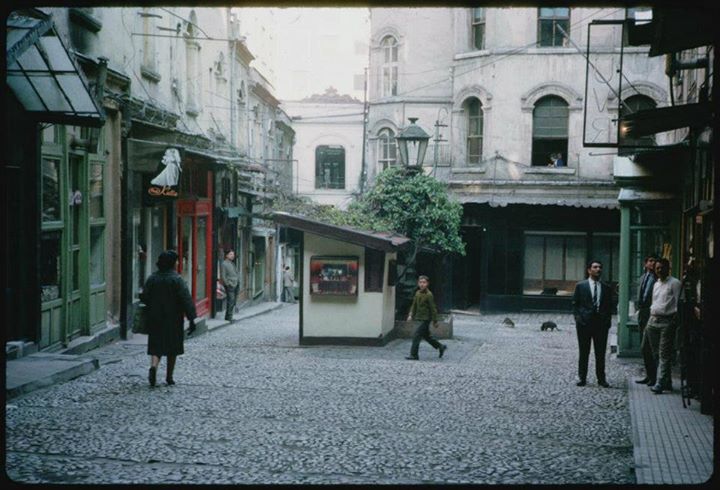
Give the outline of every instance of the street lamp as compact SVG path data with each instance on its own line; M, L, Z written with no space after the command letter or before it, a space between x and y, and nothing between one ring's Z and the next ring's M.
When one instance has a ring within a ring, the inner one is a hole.
M411 124L407 127L396 137L400 154L401 163L408 169L412 168L418 170L421 168L425 155L430 137L421 127L415 124L418 118L408 118Z

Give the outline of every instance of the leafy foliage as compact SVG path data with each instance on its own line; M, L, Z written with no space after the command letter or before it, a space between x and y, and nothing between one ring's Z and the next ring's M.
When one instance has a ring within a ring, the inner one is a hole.
M415 242L415 250L425 247L441 252L455 252L465 255L464 245L459 234L462 211L462 205L450 198L445 185L433 178L422 173L408 173L406 169L398 167L391 167L379 174L373 187L365 194L353 200L346 211L340 210L332 206L324 206L314 203L307 199L294 196L279 196L273 203L272 210L289 212L327 223L375 231L394 231L410 238Z
M465 255L464 245L459 234L463 205L451 199L444 184L421 172L409 175L405 169L398 167L391 167L378 175L374 186L355 205L365 214L373 214L383 221L391 224L393 230L405 235L415 241L418 248L427 247L440 252L455 252Z

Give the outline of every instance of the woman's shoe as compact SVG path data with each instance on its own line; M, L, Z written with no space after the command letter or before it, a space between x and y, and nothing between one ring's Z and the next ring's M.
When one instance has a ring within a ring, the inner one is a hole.
M150 367L149 370L148 378L150 386L153 387L156 385L156 381L157 367Z
M166 384L170 386L175 385L175 383L173 379L171 378L166 378Z

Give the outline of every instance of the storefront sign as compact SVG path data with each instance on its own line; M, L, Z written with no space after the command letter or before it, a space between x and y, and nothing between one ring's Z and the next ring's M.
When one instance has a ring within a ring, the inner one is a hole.
M163 166L162 170L150 181L150 185L147 190L147 195L155 200L160 199L176 199L178 196L178 189L181 170L182 172L180 151L176 148L169 148L165 150L161 163Z
M359 257L321 256L312 256L310 262L310 291L312 295L323 296L357 296L358 292L358 271Z

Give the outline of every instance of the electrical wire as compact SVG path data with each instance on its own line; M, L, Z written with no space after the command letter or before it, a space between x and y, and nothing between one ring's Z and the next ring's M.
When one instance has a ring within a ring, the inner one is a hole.
M453 73L452 76L400 93L396 94L396 96L406 95L420 90L451 81L455 78L471 73L520 53L520 52L537 45L537 41L532 42L514 49L509 52L483 64L478 65L474 65L467 70L457 73ZM577 26L603 9L597 9L599 10L583 18L570 26L570 29ZM598 20L614 14L624 9L616 9L593 20Z

